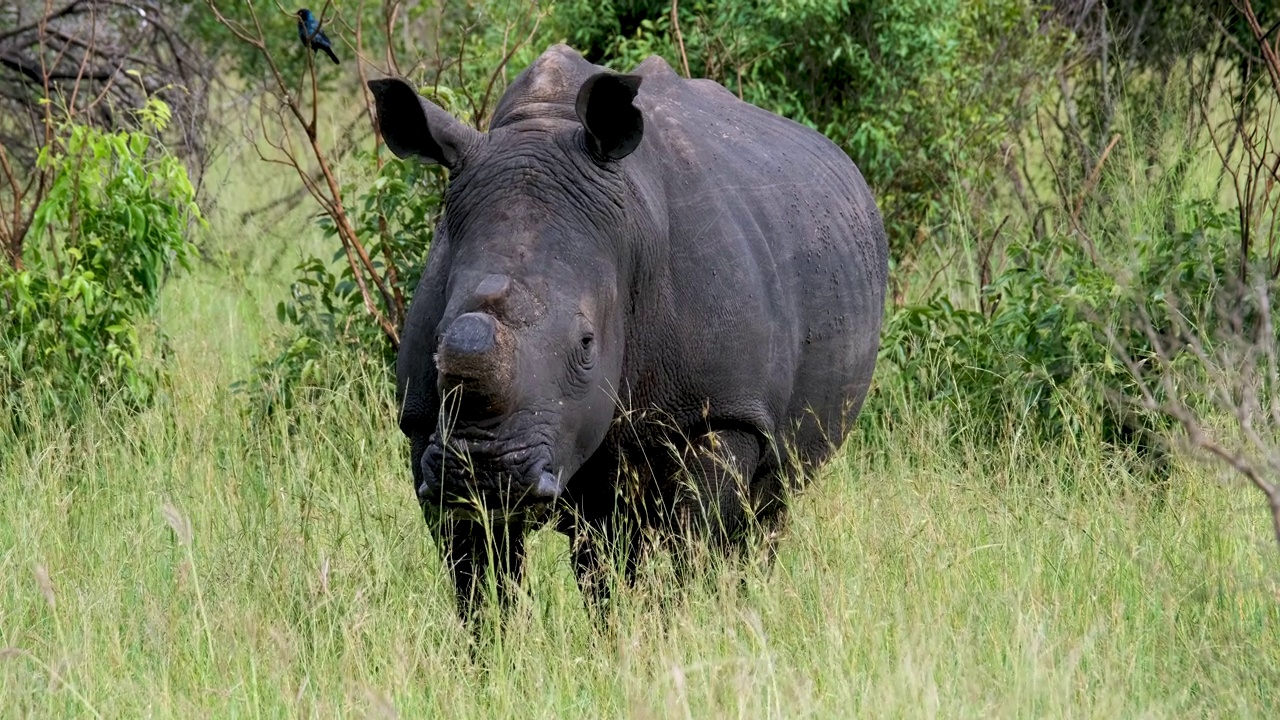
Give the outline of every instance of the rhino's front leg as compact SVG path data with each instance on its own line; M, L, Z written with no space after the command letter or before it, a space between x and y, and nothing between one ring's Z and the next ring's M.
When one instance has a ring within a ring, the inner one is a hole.
M713 549L723 553L747 541L754 520L752 483L760 461L760 445L757 435L745 430L732 429L707 432L689 446L679 461L681 479L672 508L678 544L685 545L677 550L689 550L688 543L704 542Z
M618 490L623 475L616 452L609 445L599 449L570 482L566 499L569 508L561 514L560 531L568 536L576 580L589 611L593 612L598 620L604 620L615 581L621 579L628 585L634 584L642 549L641 521L634 501Z
M592 519L577 518L569 531L573 566L578 585L586 604L599 620L605 619L614 583L621 578L629 587L635 583L642 550L641 546L642 536L637 519L620 511L606 516Z
M494 572L499 612L505 611L520 584L525 562L525 526L520 522L490 523L468 519L448 517L442 520L440 526L440 543L445 564L451 571L455 587L457 610L463 622L476 623L485 598L486 574L490 569Z

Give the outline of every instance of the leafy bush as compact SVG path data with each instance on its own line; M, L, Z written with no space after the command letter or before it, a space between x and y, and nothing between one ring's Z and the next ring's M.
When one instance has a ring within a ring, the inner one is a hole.
M927 301L895 309L887 321L878 373L898 393L893 402L952 411L969 422L956 433L977 434L992 442L1016 437L1035 443L1071 443L1100 439L1121 449L1134 448L1158 461L1147 470L1164 471L1154 435L1166 426L1156 416L1141 409L1131 373L1116 351L1142 362L1155 354L1150 332L1161 335L1170 327L1168 297L1181 298L1177 310L1187 323L1215 323L1213 308L1220 281L1232 271L1227 248L1239 234L1230 217L1202 200L1184 205L1184 229L1135 237L1129 272L1122 276L1101 266L1077 238L1056 234L1010 247L1013 264L982 289L984 311L960 308L940 292ZM892 413L883 413L883 421L892 423Z
M52 183L35 216L20 268L0 266L0 397L9 398L20 388L38 397L43 408L72 406L83 398L118 394L133 407L150 401L162 377L161 369L152 356L162 347L164 335L147 324L158 312L161 286L172 263L186 265L193 247L186 238L192 222L203 223L184 164L153 139L163 131L170 117L167 105L152 98L137 112L141 128L127 132L109 132L79 124L66 124L59 130L60 144L42 149L38 162L52 170Z

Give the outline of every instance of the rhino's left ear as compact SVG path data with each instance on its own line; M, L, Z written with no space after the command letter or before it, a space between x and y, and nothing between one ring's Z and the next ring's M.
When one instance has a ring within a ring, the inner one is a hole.
M602 160L618 160L632 153L639 145L643 136L643 119L641 111L632 104L643 78L637 75L626 75L604 72L590 76L583 84L576 98L576 112L585 129L588 148L595 157Z
M438 163L451 170L456 169L465 153L483 137L480 132L462 123L443 109L421 96L406 81L396 78L369 80L368 85L374 97L378 126L384 141L396 156L402 158L412 156L425 163Z

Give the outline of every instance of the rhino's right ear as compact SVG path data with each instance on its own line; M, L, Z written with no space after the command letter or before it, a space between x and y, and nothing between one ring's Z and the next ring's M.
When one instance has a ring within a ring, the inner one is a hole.
M418 94L409 83L397 78L386 78L367 81L374 98L378 125L387 147L399 158L413 157L427 164L438 163L452 170L458 166L468 150L483 138L480 132L463 124L443 109Z
M634 151L639 145L643 136L644 125L642 112L633 105L643 78L637 75L622 75L609 72L601 72L588 77L578 92L575 105L576 112L585 130L588 150L600 160L620 160Z

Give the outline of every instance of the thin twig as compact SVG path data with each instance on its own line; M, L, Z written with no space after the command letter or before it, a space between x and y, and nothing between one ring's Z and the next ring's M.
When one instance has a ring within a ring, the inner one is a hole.
M399 348L398 319L404 315L395 295L388 287L383 274L378 272L354 229L344 207L341 190L326 154L320 146L316 129L316 107L318 103L318 87L315 77L312 53L307 53L312 82L312 111L309 120L295 99L273 56L266 46L265 35L258 14L251 4L248 8L256 32L251 32L222 15L213 0L205 0L217 20L242 42L257 50L270 71L282 104L304 130L312 156L318 164L324 183L324 189L318 187L283 141L272 145L287 158L286 165L292 165L299 178L333 221L366 310L382 330L393 348ZM381 311L374 301L366 280L372 281L384 304L386 312ZM266 159L260 149L255 148L261 158ZM287 124L281 124L287 138Z
M1071 216L1073 224L1077 222L1084 206L1085 201L1096 185L1099 180L1102 169L1110 153L1120 140L1121 136L1118 132L1112 138L1104 150L1087 178L1078 198Z
M680 54L683 73L686 78L690 78L691 74L684 42L680 28L678 14L678 0L672 0L671 11L671 15L672 25L676 41Z

